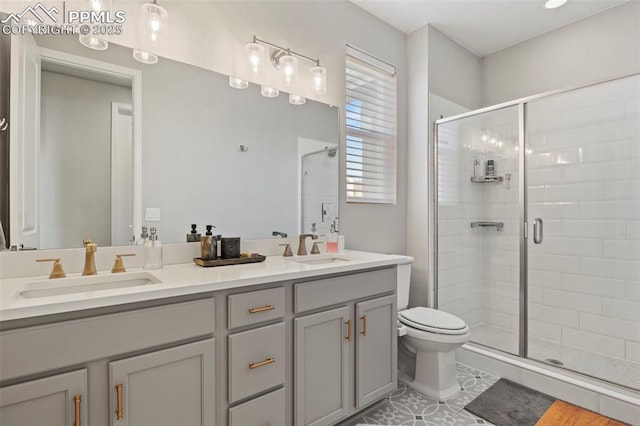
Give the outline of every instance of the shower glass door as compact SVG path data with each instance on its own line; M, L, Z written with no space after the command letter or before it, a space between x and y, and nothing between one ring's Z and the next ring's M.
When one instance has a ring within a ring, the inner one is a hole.
M518 355L519 304L519 106L516 105L461 117L450 121L441 120L437 127L436 158L437 215L436 220L437 308L461 317L471 328L471 341Z
M636 75L531 101L526 104L526 173L528 236L528 357L632 388L640 391L640 90L640 77Z

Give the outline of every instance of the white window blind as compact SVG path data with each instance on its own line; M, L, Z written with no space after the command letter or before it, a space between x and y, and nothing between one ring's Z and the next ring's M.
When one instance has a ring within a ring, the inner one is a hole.
M395 72L391 72L368 62L347 54L346 63L346 178L347 202L396 204L396 174L397 137L396 114L397 96Z

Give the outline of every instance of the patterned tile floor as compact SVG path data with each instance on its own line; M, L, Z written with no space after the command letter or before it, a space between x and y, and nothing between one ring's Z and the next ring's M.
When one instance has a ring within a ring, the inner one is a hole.
M344 422L339 426L354 426L360 424L385 425L436 426L473 426L477 425L492 426L490 423L466 411L464 407L498 380L498 378L462 364L457 364L457 377L462 389L455 399L447 401L437 401L418 392L404 384L400 384L397 389L381 402L375 405L362 415Z

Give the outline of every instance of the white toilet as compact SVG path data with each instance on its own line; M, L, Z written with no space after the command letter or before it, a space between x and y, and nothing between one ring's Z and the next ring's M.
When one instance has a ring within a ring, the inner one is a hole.
M399 343L405 350L415 355L415 379L408 385L419 391L441 401L454 398L461 388L456 378L456 364L454 351L470 339L469 326L461 319L451 314L445 312L423 307L415 307L407 310L409 298L410 279L412 258L408 257L408 262L404 264L399 264L397 269L398 325L400 338Z

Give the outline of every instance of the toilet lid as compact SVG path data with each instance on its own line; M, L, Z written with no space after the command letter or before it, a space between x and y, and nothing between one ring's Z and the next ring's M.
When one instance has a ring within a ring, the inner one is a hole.
M399 320L403 323L409 326L425 331L443 334L465 334L468 330L468 326L463 320L449 313L433 309L422 307L417 307L399 312Z

